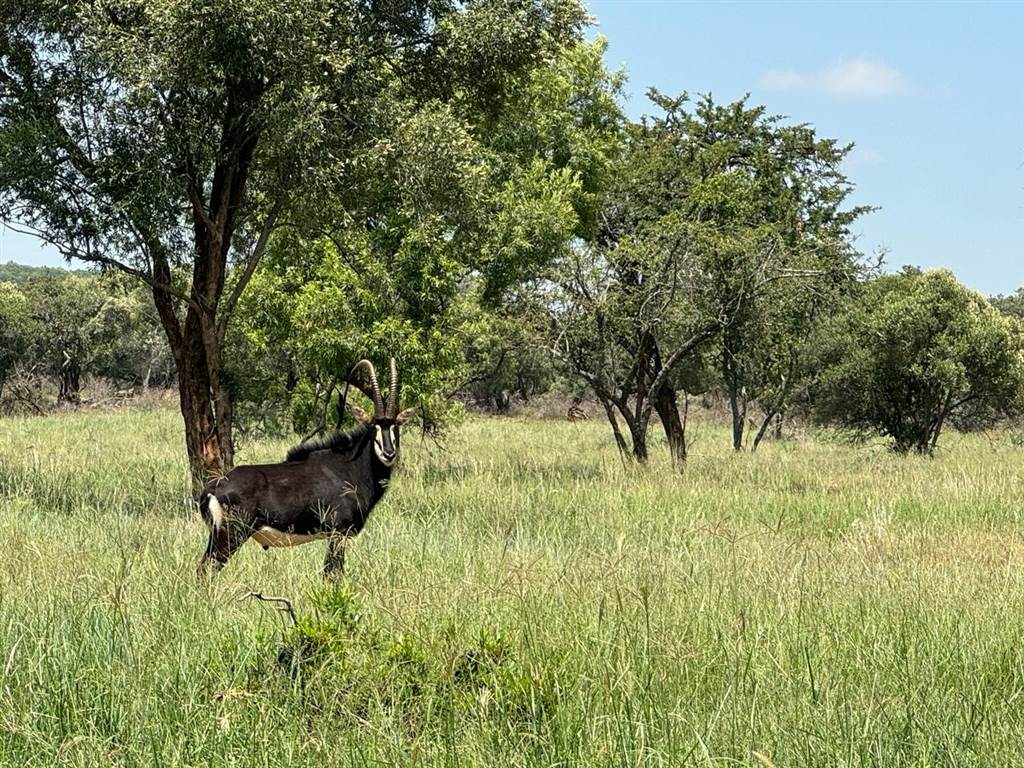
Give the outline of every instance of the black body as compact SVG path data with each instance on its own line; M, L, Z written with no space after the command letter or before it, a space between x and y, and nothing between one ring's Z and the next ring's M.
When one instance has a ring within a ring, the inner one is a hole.
M376 420L370 425L362 425L349 433L337 433L322 441L292 448L285 463L239 466L222 478L208 483L200 500L200 509L210 529L210 539L200 569L222 566L248 538L253 537L266 548L304 543L313 538L331 539L325 571L341 570L343 566L343 539L360 533L374 507L386 491L393 467L381 461L374 445L376 428L389 437L394 434L397 442L397 424L390 420ZM273 529L286 537L273 544L265 528ZM397 444L386 455L397 456Z
M353 405L352 411L361 425L349 432L336 432L323 439L305 442L291 449L284 463L240 466L205 486L198 506L210 530L207 548L198 568L203 575L220 568L251 537L264 547L291 546L323 537L329 540L324 574L343 571L345 538L359 534L373 509L387 489L393 467L398 460L399 426L414 414L414 408L398 413L398 380L395 359L391 358L388 404L385 408L373 364L362 359L349 374L348 380L362 367L369 373L374 412L372 417Z

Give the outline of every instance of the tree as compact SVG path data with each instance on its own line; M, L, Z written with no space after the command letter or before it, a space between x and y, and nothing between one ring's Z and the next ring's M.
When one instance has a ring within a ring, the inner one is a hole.
M997 295L989 298L990 303L997 309L1007 315L1015 317L1020 320L1024 320L1024 287L1017 289L1013 294L1005 295Z
M760 411L760 423L751 443L751 452L756 451L774 422L774 438L781 438L783 419L791 403L805 393L810 380L813 332L821 312L828 306L833 307L841 300L836 291L824 291L808 298L807 302L787 301L785 296L768 303L762 308L757 321L744 328L745 356L736 359L745 384L738 392L740 397L731 398L731 407L742 397L739 415L746 417L748 403L755 403ZM742 448L745 423L737 425L737 409L733 407L733 449ZM737 343L730 352L735 356Z
M461 101L482 114L496 114L527 73L565 41L576 38L586 16L576 0L437 0L431 3L310 0L196 3L186 0L68 4L51 0L2 0L0 8L0 218L36 234L71 256L129 273L149 285L174 357L194 490L210 475L223 473L233 464L232 396L223 381L224 341L231 315L261 261L273 231L281 226L312 227L323 213L360 220L359 199L371 181L355 161L361 149L387 140L396 110Z
M675 461L685 461L685 436L675 395L676 377L718 330L721 318L703 317L694 308L695 301L679 294L694 286L683 277L689 265L686 256L674 247L655 248L649 240L636 250L621 245L608 252L584 247L560 264L557 286L549 298L554 352L573 375L584 380L601 403L620 452L642 462L648 459L647 430L656 405ZM619 425L621 417L629 434L628 443Z
M479 334L500 321L511 288L567 243L585 219L607 150L607 125L616 130L619 109L613 96L619 80L604 69L601 40L562 46L552 60L535 68L495 114L492 106L461 102L393 105L389 138L364 148L356 157L364 178L358 203L316 236L290 230L277 234L239 307L227 370L242 406L255 422L277 430L285 419L304 432L331 424L339 375L363 356L380 359L394 353L403 372L403 400L415 400L430 426L442 424L458 411L451 397L479 372L470 368L480 361ZM287 403L287 416L274 403Z
M173 364L150 295L139 282L120 274L102 275L95 273L47 268L24 268L10 271L20 282L0 282L6 308L3 335L7 340L5 360L12 364L5 371L10 374L13 365L20 365L23 371L52 379L57 389L57 402L72 406L80 401L84 377L89 374L119 386L147 385L152 382L169 387L173 382Z
M556 371L552 355L543 341L547 334L543 308L519 299L493 308L480 301L470 293L470 314L461 334L466 340L466 375L458 390L479 406L497 413L508 413L516 399L525 402L549 390L555 379Z
M848 261L844 258L830 264L819 259L804 279L780 281L758 302L757 311L731 336L732 346L729 350L737 380L743 385L733 390L742 406L739 412L745 418L752 403L758 407L760 423L751 442L751 450L755 452L774 423L773 437L781 437L783 420L792 403L806 400L813 378L815 354L815 331L828 313L835 311L856 287L856 274L866 278L875 273L872 265L856 265L852 253ZM734 420L734 449L742 448L744 423L737 425Z
M936 447L942 429L951 421L964 428L979 428L992 423L1018 402L1024 371L1024 350L1019 323L1002 315L983 296L960 285L948 270L919 271L907 268L899 274L880 277L866 284L849 302L845 312L828 324L820 335L822 372L814 390L818 418L851 429L860 437L878 433L891 439L894 451L929 453Z
M31 315L29 301L17 286L10 282L0 281L0 395L8 378L17 366L22 362L29 347L30 341L36 330Z
M109 381L116 386L149 388L150 386L169 387L175 383L174 363L158 318L151 296L140 282L119 273L112 273L100 278L104 301L83 329L86 343L85 367L90 374Z
M707 227L727 231L749 230L772 240L775 250L771 265L778 278L765 282L763 289L746 295L740 304L734 299L758 266L760 255L736 250L731 257L718 261L708 277L715 283L710 292L721 300L719 312L729 314L719 336L719 371L731 408L733 449L744 448L749 405L763 399L766 421L782 410L793 388L800 339L806 338L817 315L836 301L857 275L859 259L849 227L869 207L844 207L853 187L840 168L852 145L818 137L812 126L788 125L761 106L750 106L745 99L726 105L715 104L710 97L702 97L690 111L680 110L678 103L662 99L664 106L675 110L686 149L677 165L677 183L687 188L680 200L682 215Z
M630 127L600 213L601 225L593 237L562 262L552 280L559 287L550 300L560 356L576 374L583 377L602 402L620 450L628 448L617 419L627 423L632 455L643 462L647 456L646 434L651 414L658 413L675 463L685 460L686 445L677 389L703 369L705 349L712 339L721 339L721 364L737 420L745 417L737 352L747 328L764 306L777 306L789 283L836 280L836 270L849 270L852 255L845 226L853 215L839 212L848 187L836 168L846 150L803 126L788 127L742 101L723 107L704 97L691 109L686 95L672 99L652 90L649 94L661 113Z
M91 346L89 327L106 300L106 291L98 275L53 271L39 273L27 279L22 289L30 303L30 309L36 328L29 350L30 357L38 365L40 372L54 380L58 387L57 403L71 405L79 403L81 397L82 377L87 371Z
M239 399L263 427L279 431L285 417L292 429L311 434L336 425L342 415L335 410L344 374L362 357L381 360L392 354L401 362L403 402L422 408L429 423L443 422L456 405L448 396L461 370L465 343L459 333L461 312L457 301L431 312L429 321L421 320L403 300L403 282L409 276L400 269L390 273L374 254L323 238L305 247L297 257L287 258L286 240L279 242L254 278L251 289L241 303L227 371Z

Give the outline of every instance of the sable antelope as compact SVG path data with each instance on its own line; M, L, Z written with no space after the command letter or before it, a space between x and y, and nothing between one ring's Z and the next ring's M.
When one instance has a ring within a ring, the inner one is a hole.
M347 376L349 382L358 369L365 368L370 380L369 392L375 405L372 417L354 405L352 411L359 425L348 433L339 431L318 440L307 441L290 449L284 463L240 466L206 485L198 505L210 532L207 548L199 564L200 576L215 574L250 537L267 548L297 545L319 539L329 539L324 568L324 576L343 573L345 539L359 533L377 502L384 494L399 453L399 427L414 415L413 407L398 414L399 394L396 362L391 357L389 397L385 408L373 364L361 359Z

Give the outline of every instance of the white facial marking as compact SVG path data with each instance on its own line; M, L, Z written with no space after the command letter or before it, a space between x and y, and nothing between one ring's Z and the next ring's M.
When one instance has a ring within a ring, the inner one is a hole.
M384 455L383 438L382 428L378 425L375 425L376 434L375 439L375 449L377 456L381 463L388 467L392 466L395 460L394 456L388 460ZM393 442L393 427L389 427L389 433L391 436Z
M222 507L216 496L210 496L208 503L208 509L211 517L213 529L219 528L223 523L225 515Z

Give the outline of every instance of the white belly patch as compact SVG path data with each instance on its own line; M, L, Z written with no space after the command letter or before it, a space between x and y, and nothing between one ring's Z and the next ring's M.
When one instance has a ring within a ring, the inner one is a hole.
M252 534L252 538L263 547L289 547L327 538L330 534L326 533L308 534L297 534L287 533L269 526L264 526Z

